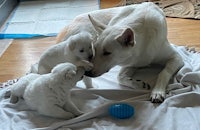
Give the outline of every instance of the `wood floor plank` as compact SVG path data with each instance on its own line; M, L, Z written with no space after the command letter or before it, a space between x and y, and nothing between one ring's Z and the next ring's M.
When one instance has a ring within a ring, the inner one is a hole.
M47 49L50 46L55 44L55 38L53 37L49 37L51 38L34 39L24 40L14 40L13 42L0 59L0 82L2 82L12 79L20 77L24 75L29 71L31 64L32 64L36 63L39 59L39 58L43 51Z

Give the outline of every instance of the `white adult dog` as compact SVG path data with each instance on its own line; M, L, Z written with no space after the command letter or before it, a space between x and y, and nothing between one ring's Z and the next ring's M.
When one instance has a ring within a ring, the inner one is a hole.
M70 63L62 63L57 65L57 66L53 68L51 73L42 75L36 74L32 74L32 73L23 77L16 83L11 87L11 98L10 102L15 103L17 102L16 98L23 97L27 105L33 110L37 110L40 114L57 118L61 118L68 119L81 115L82 113L74 104L71 100L70 91L83 76L85 71L85 69L81 67L77 67L74 65ZM89 64L88 67L90 68Z
M91 60L94 55L93 43L93 39L91 34L86 32L81 32L83 33L80 33L73 35L66 40L58 44L52 46L45 51L40 57L38 65L37 64L33 66L32 67L31 72L41 74L46 74L50 72L51 72L52 68L58 64L61 63L68 62L72 63L77 66L88 66L89 63L90 67L89 69L90 69L94 66L88 62ZM93 88L91 78L84 76L83 80L87 88Z
M180 56L174 49L170 44L167 38L167 28L165 16L161 10L157 6L152 3L143 3L134 7L128 6L130 7L125 8L118 14L112 18L108 25L105 25L90 17L91 22L98 33L98 40L94 44L96 54L92 62L94 67L88 74L88 76L96 77L106 72L116 65L120 65L122 68L119 74L118 79L121 84L129 86L132 86L138 83L135 79L132 78L136 69L140 67L148 66L154 64L159 64L164 66L164 68L159 74L155 85L153 89L150 97L152 102L161 102L165 99L166 93L166 88L169 81L174 74L183 66L183 62Z
M80 15L57 36L57 41L62 41L74 34L84 32L88 32L94 36L92 37L98 37L96 42L94 44L95 52L95 56L92 61L94 68L89 72L86 75L93 77L99 76L108 71L116 65L123 66L118 76L119 83L123 85L134 87L143 87L140 81L135 80L133 76L136 69L154 64L159 64L164 66L164 68L159 74L155 85L150 96L151 102L161 102L165 99L166 93L166 88L169 81L172 76L183 66L183 62L180 56L170 44L167 38L167 29L166 20L162 10L157 7L157 6L150 2L145 3L132 5L124 7L120 7L114 8L91 12L87 14ZM88 19L88 14L90 15Z

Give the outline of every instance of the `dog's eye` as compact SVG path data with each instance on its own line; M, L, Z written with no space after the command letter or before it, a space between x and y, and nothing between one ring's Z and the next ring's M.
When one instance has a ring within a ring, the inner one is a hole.
M107 56L111 54L111 52L108 52L106 51L102 54L105 56Z
M82 49L79 51L82 53L85 51Z

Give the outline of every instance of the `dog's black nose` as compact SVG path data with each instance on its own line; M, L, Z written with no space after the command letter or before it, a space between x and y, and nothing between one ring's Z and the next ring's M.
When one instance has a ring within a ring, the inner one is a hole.
M91 71L85 71L84 75L91 77L93 77L93 73L92 75Z
M93 55L90 55L88 58L89 61L91 61L93 57Z

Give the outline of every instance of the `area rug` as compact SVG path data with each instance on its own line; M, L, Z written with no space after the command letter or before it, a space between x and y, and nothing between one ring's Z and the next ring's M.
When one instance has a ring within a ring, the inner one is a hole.
M55 0L57 1L51 0L27 0L29 1L24 1L20 2L17 8L15 9L11 15L11 17L7 22L1 33L6 34L35 34L48 35L52 36L53 34L55 35L78 15L84 13L99 9L99 1L97 0ZM23 36L26 37L27 35Z
M170 17L187 18L196 19L200 19L200 0L122 0L122 2L118 5L121 6L133 4L136 4L144 2L153 2L159 6L164 12L166 16Z

